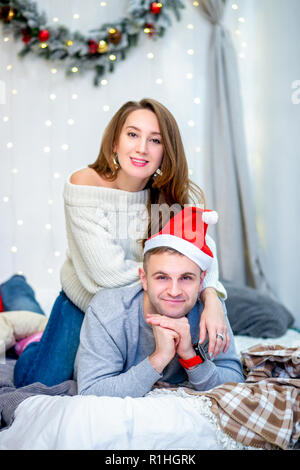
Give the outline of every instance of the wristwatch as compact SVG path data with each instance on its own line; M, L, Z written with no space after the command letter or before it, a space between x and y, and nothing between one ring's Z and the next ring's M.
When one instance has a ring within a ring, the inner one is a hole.
M193 347L196 353L196 355L199 355L203 361L207 360L208 358L208 357L204 349L198 341L197 343L193 344Z
M184 368L189 369L195 366L204 362L207 358L206 354L204 350L200 344L199 343L193 344L193 345L196 355L193 357L185 360L180 358L179 359L180 364L181 364Z

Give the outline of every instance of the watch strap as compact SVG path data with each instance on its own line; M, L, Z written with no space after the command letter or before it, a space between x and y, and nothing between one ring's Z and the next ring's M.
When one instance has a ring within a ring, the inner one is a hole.
M180 363L184 368L189 369L193 367L202 363L203 363L203 359L199 356L201 355L196 355L193 357L185 360L181 358L178 358Z

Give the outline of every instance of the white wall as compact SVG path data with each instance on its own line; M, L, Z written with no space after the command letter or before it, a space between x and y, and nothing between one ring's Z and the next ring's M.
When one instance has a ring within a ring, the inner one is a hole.
M127 100L150 96L162 102L173 112L180 126L187 153L191 175L199 185L206 187L202 177L204 160L203 147L204 137L206 66L210 27L191 0L185 0L186 6L179 24L173 18L173 26L160 41L146 39L107 77L108 85L98 89L92 86L92 74L67 80L61 67L56 64L57 74L51 74L52 65L32 56L20 61L16 54L21 45L0 35L0 80L6 85L6 104L0 104L0 223L1 230L0 263L0 283L16 272L23 272L34 289L48 313L52 302L60 289L59 274L66 247L62 194L64 181L71 172L94 161L97 155L103 130L110 117ZM226 19L235 41L240 60L249 153L249 163L255 191L258 226L267 273L280 298L300 320L297 292L299 268L296 235L299 222L296 218L299 196L298 134L300 106L291 103L291 83L300 78L299 63L299 34L297 30L300 2L296 0L285 2L278 0L240 0L235 2L240 9L233 10L229 1ZM57 0L37 0L38 5L45 10L49 18L56 16L68 27L86 32L100 23L117 19L126 12L128 0L107 0L107 7L101 7L99 0L61 2ZM154 52L154 59L147 59L148 52ZM80 14L80 20L72 19L75 12ZM245 17L245 24L238 21L239 16ZM50 127L44 124L48 119L53 123ZM51 94L57 95L55 101L49 98ZM195 50L193 55L186 53L190 49ZM68 124L69 119L75 120L73 125ZM45 147L49 147L51 152L44 152ZM200 104L193 102L199 96ZM16 247L18 251L12 252L11 247ZM240 34L234 34L238 27Z

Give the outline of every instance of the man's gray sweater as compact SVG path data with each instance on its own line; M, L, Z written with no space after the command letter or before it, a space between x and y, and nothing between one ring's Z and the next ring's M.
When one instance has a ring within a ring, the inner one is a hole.
M190 370L185 369L180 365L177 354L160 375L151 365L148 357L155 351L155 341L151 326L146 323L143 311L143 297L144 293L141 284L135 286L101 290L95 295L86 312L80 335L80 344L76 358L75 373L78 383L78 392L83 395L89 395L123 397L140 397L149 392L155 383L160 380L179 385L187 380L197 390L204 391L226 382L244 382L241 364L235 349L233 334L227 320L231 339L231 343L228 352L219 354L213 361L207 360ZM199 323L203 307L201 303L197 303L187 316L190 324L192 342L196 343L199 338Z

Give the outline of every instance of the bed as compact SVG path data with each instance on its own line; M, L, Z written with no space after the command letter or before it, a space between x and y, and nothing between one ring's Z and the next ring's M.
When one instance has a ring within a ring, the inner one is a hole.
M166 384L162 384L141 398L119 398L76 395L76 382L68 381L55 387L47 387L37 384L19 389L14 389L12 378L14 359L8 360L0 365L0 405L1 417L0 450L134 450L171 451L214 450L291 449L298 448L300 432L300 331L285 325L283 334L269 333L272 337L265 337L235 334L236 347L240 353L247 379L245 384L226 384L206 392L196 392L186 387L171 388ZM249 367L249 358L254 361Z
M0 450L73 450L89 450L93 449L112 450L236 450L259 448L270 449L275 448L266 440L262 447L246 445L230 437L221 426L217 416L212 410L211 398L205 394L193 394L184 387L172 389L165 387L154 389L142 398L120 398L68 395L51 395L39 394L27 397L16 407L12 424L0 432ZM239 351L244 351L257 344L268 345L280 344L281 346L295 349L300 359L300 333L293 329L289 329L282 337L273 339L256 338L241 336L235 336L236 345ZM8 363L7 368L12 366Z

